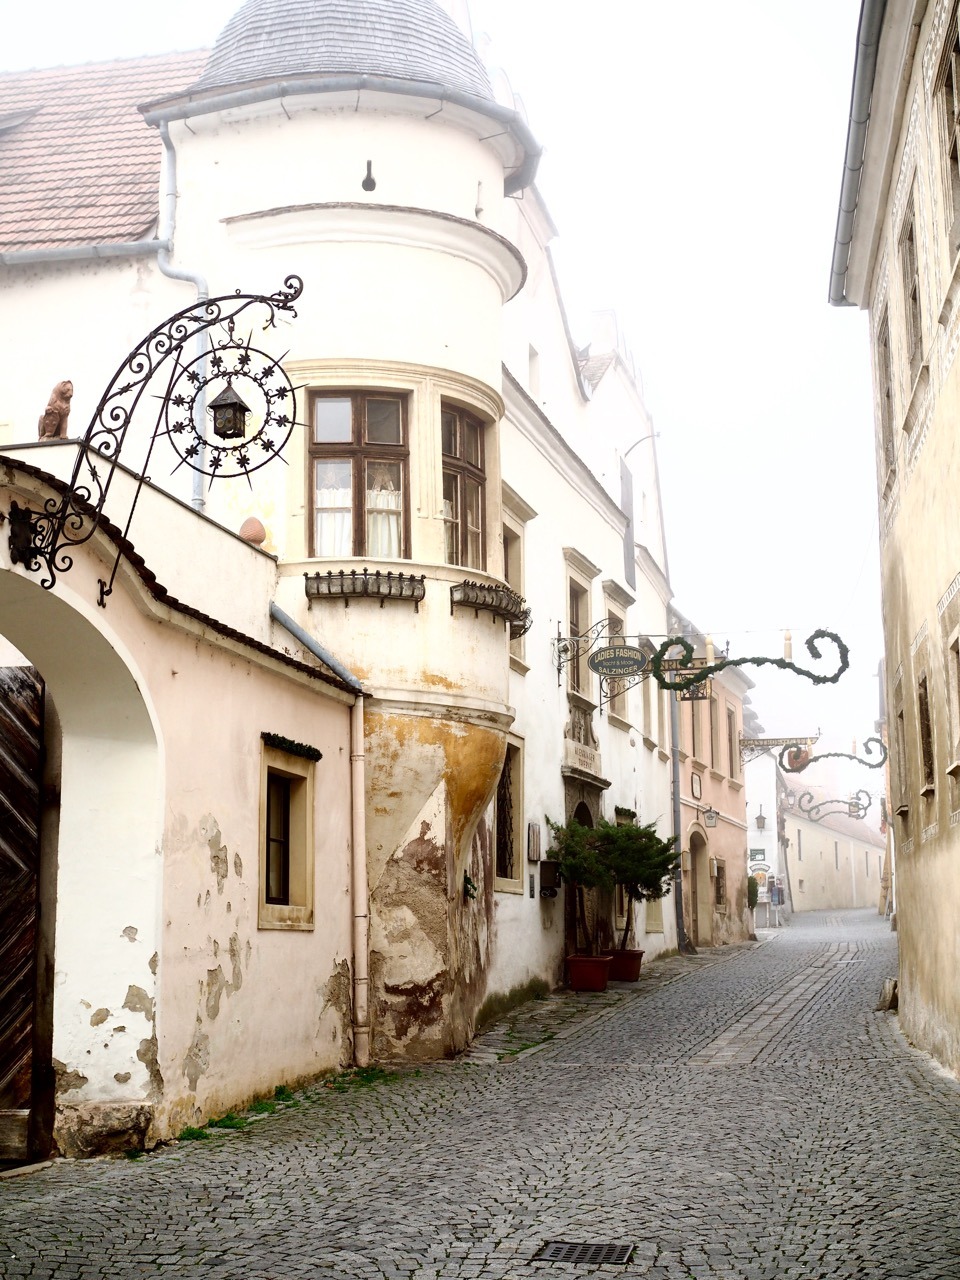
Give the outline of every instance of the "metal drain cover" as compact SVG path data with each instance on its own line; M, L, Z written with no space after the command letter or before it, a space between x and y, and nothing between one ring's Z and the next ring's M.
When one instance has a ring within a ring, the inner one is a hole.
M600 1244L577 1242L550 1241L545 1243L532 1259L584 1265L595 1265L606 1264L621 1265L629 1262L634 1249L634 1245Z

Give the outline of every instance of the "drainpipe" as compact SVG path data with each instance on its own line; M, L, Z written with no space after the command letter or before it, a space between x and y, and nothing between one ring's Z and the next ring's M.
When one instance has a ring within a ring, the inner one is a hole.
M670 707L672 778L673 822L678 859L674 876L674 903L675 907L678 951L682 954L690 954L695 952L686 934L683 917L682 876L681 860L682 831L680 781L680 744L679 705L676 691L669 691Z
M312 636L275 603L270 603L270 616L348 685L356 695L351 711L351 863L354 1061L357 1066L368 1066L370 1059L369 982L369 920L365 817L365 774L363 689L356 677Z
M176 218L177 196L176 154L166 121L160 120L157 124L164 150L161 180L162 193L158 239L160 243L157 260L161 273L169 278L194 284L198 304L209 299L209 285L202 275L174 266L171 259ZM193 469L191 506L199 513L203 513L205 504L203 468L206 448L202 445L203 435L200 431L201 447L196 460L198 467ZM195 342L196 358L204 372L210 341L208 330L204 330L197 335ZM199 398L198 409L202 423L206 408L205 393Z

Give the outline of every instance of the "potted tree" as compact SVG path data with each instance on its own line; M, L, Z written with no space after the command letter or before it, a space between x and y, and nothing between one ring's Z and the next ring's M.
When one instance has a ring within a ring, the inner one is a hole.
M596 931L590 927L585 896L588 890L612 890L615 883L599 829L587 828L573 819L562 825L547 818L552 833L554 850L563 881L574 889L576 896L576 914L579 935L584 948L567 957L568 984L576 991L602 991L606 989L611 961L610 955L597 956Z
M601 839L604 859L609 867L614 883L622 887L627 897L625 921L618 948L613 955L610 978L623 981L636 981L639 977L643 950L626 947L633 927L634 904L641 901L658 900L669 890L676 867L676 836L663 839L657 835L654 822L639 826L632 823L621 825L602 823L597 833Z

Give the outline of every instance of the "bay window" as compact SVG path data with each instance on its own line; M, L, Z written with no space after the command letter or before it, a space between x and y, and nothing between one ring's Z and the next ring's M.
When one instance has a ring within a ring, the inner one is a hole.
M409 450L407 440L405 402L401 396L375 392L338 392L317 394L312 399L309 458L313 515L310 554L315 557L346 557L407 558L407 475Z

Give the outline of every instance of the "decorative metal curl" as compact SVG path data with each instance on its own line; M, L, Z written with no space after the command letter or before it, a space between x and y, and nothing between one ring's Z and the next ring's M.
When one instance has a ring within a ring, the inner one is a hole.
M812 764L828 758L844 758L874 769L884 767L888 757L888 749L880 738L872 737L864 740L863 747L865 755L872 755L873 751L870 744L874 743L879 748L880 758L874 762L851 753L839 752L828 752L810 756L801 742L790 743L781 750L779 757L779 766L784 772L796 774L803 771ZM786 761L791 754L799 757L799 763L790 764Z
M847 800L833 799L815 803L813 793L809 791L799 794L797 801L797 812L815 822L819 822L824 818L834 816L847 816L857 820L862 820L871 806L872 798L868 791L861 789ZM829 806L839 806L834 809Z
M836 633L819 628L804 642L813 659L821 659L821 653L816 641L827 639L837 647L839 666L833 674L819 674L800 667L788 659L767 657L746 657L735 659L724 658L709 664L694 657L694 646L683 636L666 638L652 658L652 675L661 687L669 690L688 689L729 667L772 665L804 677L816 684L835 683L849 667L849 648ZM683 651L683 658L669 658L668 654L677 647ZM690 670L696 663L696 670Z
M560 633L558 623L558 633L553 642L555 660L558 676L558 688L563 667L586 656L605 635L619 635L623 631L620 624L608 618L603 618L578 636L563 637Z
M172 360L157 419L139 472L123 533L125 544L156 440L166 435L183 462L206 475L248 475L281 451L296 420L296 395L277 360L235 337L236 318L254 306L266 308L264 329L275 326L278 311L296 317L294 303L303 291L303 280L292 274L284 278L283 287L271 295L233 294L209 299L177 312L149 333L123 361L104 392L81 441L70 480L62 496L47 499L41 512L21 512L15 547L11 529L11 556L30 572L46 571L39 585L52 590L58 575L73 567L72 550L91 538L102 516L129 429L147 388L160 368ZM196 421L196 408L208 386L242 379L256 385L266 409L262 426L253 437L229 447L207 442ZM181 359L185 346L219 325L224 327L224 339L188 362ZM111 592L122 552L118 552L108 583L100 580L100 606ZM181 435L193 436L188 443L180 443Z

